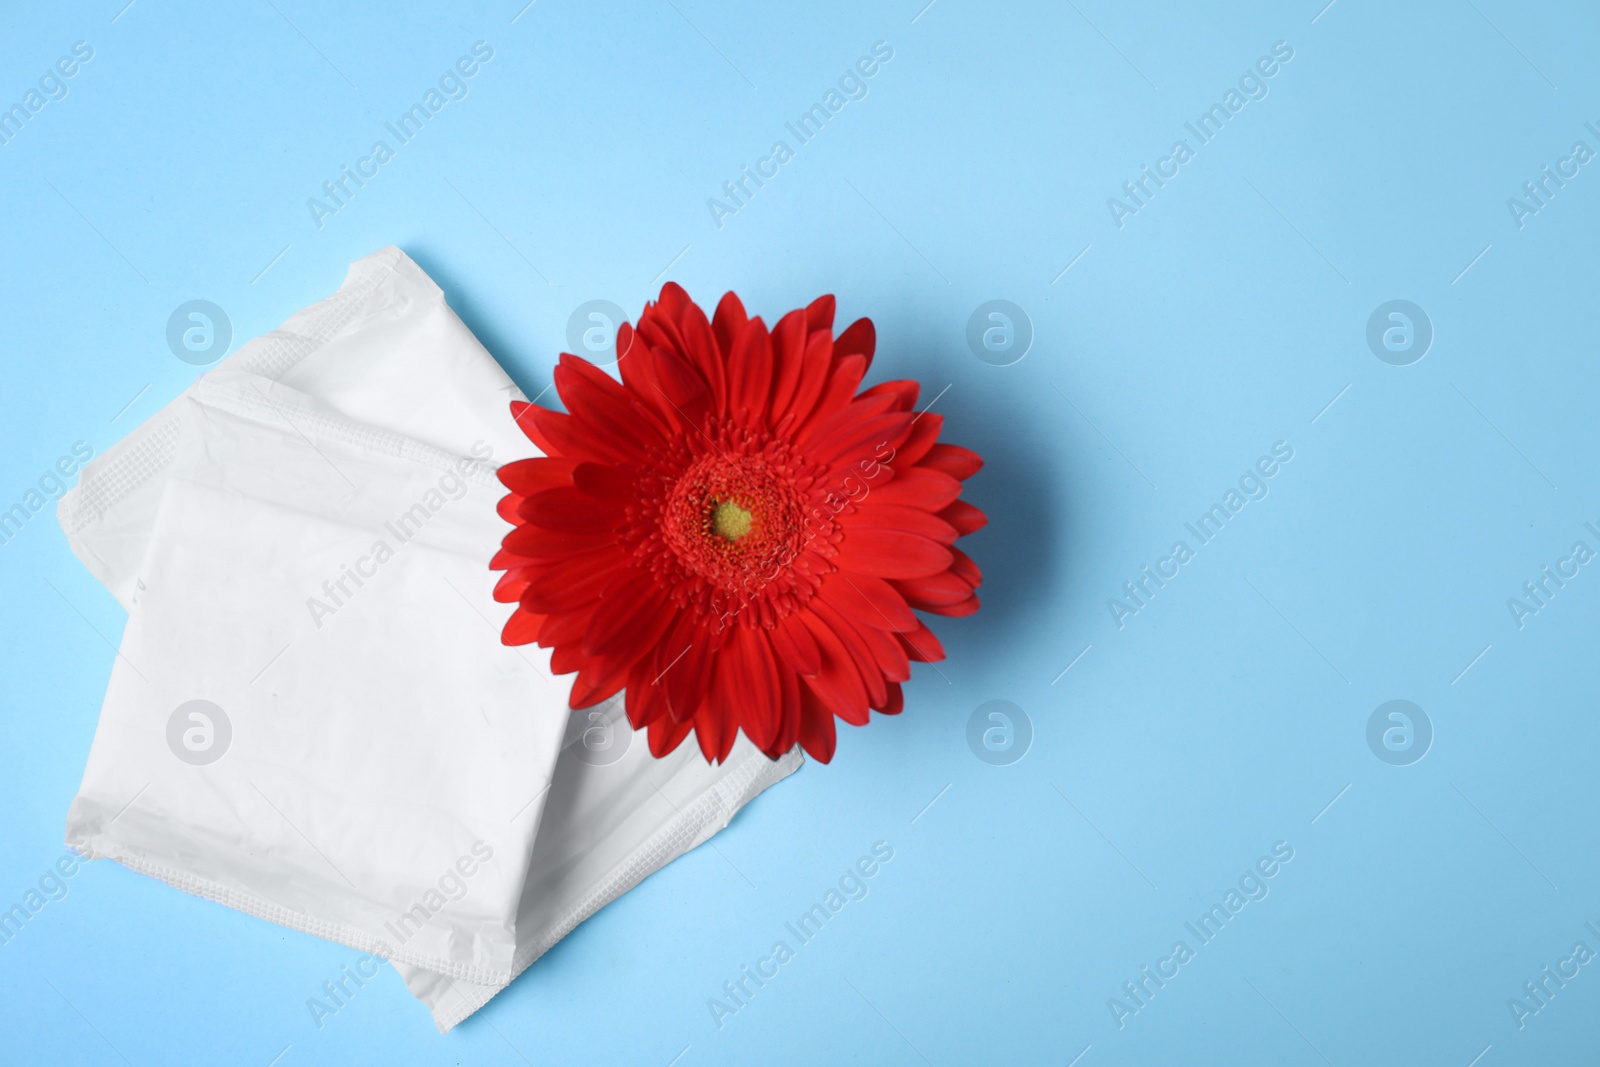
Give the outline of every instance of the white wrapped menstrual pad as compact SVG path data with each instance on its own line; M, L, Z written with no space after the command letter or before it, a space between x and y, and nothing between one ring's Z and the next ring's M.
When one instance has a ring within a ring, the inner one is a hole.
M129 612L80 792L68 812L67 843L214 901L390 959L445 1031L482 1005L585 917L725 826L739 807L800 765L798 751L772 763L742 739L725 765L709 768L692 745L656 761L621 716L621 695L595 710L568 712L571 677L552 678L546 650L502 647L498 631L511 606L494 603L489 562L508 526L496 513L498 464L538 453L509 418L508 402L523 395L448 307L439 288L403 253L391 247L353 264L342 290L245 346L89 466L57 511L73 551Z

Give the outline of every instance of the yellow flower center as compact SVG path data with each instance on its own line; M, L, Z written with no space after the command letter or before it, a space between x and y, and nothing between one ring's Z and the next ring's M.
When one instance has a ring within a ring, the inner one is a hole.
M732 500L726 500L718 503L712 516L712 528L714 532L729 541L737 541L749 532L752 524L752 516L750 512Z

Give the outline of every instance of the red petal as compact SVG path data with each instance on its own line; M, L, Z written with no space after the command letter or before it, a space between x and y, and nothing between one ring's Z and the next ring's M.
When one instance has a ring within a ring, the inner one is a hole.
M675 723L670 718L662 716L650 721L647 735L650 749L653 756L659 759L674 751L688 735L693 727L691 722Z
M851 405L866 369L865 357L852 355L835 361L824 387L810 411L802 411L797 403L794 411L798 421L793 433L796 440L804 440L810 436L812 427L818 426Z
M951 547L953 559L951 571L966 581L975 588L981 584L981 571L968 555L958 548Z
M884 485L872 489L870 499L872 503L914 506L935 513L959 497L961 490L961 483L950 475L924 467L913 467L907 470L896 471L893 480Z
M530 568L523 567L509 570L498 580L492 596L498 603L514 603L519 602L523 593L534 578Z
M798 744L801 716L800 696L802 687L800 677L784 668L780 661L779 665L779 679L782 696L782 707L779 732L770 747L762 751L775 761Z
M539 526L523 525L509 532L502 541L504 547L496 560L504 556L510 557L511 564L561 558L572 555L585 555L610 546L590 533L567 533L547 530Z
M944 545L952 543L957 537L957 529L942 518L920 508L901 505L880 503L870 498L867 502L856 506L853 510L843 513L838 520L841 527L848 531L871 528L912 533Z
M554 648L551 659L551 673L557 675L570 674L581 670L589 660L583 653L579 643L560 643Z
M532 582L522 598L525 607L543 614L567 612L586 605L597 599L626 560L626 556L620 549L608 548L599 552L569 557L559 569L547 569Z
M799 742L809 756L824 764L831 762L836 746L836 730L833 716L827 707L806 684L801 684L801 708Z
M772 422L777 425L785 416L793 417L793 425L797 425L808 416L831 379L833 364L830 339L826 333L820 331L809 335L798 357L800 367L799 378L793 397L786 409L773 408ZM864 360L858 360L854 365L864 370Z
M875 458L892 452L904 439L910 429L913 416L892 410L893 396L879 396L856 401L827 418L809 426L803 433L795 435L796 443L808 447L813 461L827 465L856 462L870 455Z
M527 521L550 530L568 533L605 534L614 532L621 523L624 514L620 506L580 493L576 488L564 487L544 491L530 496L521 507L520 512ZM515 537L518 531L513 531L507 538Z
M901 594L886 581L873 576L836 571L823 580L816 594L849 618L863 625L878 629L901 631L915 630L920 624Z
M544 616L519 607L505 623L502 633L502 644L509 646L525 645L534 641L544 620Z
M897 715L903 710L904 702L902 687L897 683L891 683L888 687L888 699L885 706L873 709L887 715Z
M581 640L593 610L589 605L576 609L548 615L539 633L539 644L544 647L553 648L565 645L581 646Z
M725 682L713 691L713 699L703 703L694 720L696 739L708 763L717 763L724 759L730 750L738 732L736 713L723 689ZM726 668L719 668L714 677L714 686L726 673Z
M934 445L943 426L943 416L925 411L915 416L911 430L897 450L892 462L897 469L908 468L918 463Z
M632 568L619 572L604 592L585 632L584 651L591 655L620 655L631 663L653 649L678 614L669 607L657 579L649 571Z
M674 315L670 315L659 305L647 304L637 326L638 340L646 345L649 350L659 349L673 353L682 358L687 358L686 348Z
M680 313L679 324L688 348L687 352L707 383L716 401L716 409L721 413L726 413L728 394L725 373L724 353L719 350L714 333L704 313L698 306L690 302Z
M720 300L714 314L712 325L712 329L720 350L724 353L733 352L734 342L749 320L747 313L736 293L729 291Z
M821 329L831 329L834 319L836 307L835 296L828 294L817 298L805 309L807 331L815 331Z
M513 419L528 438L546 455L552 455L557 451L549 440L536 426L531 414L536 406L526 401L511 401L510 408Z
M751 627L738 627L731 643L734 654L730 659L725 649L722 660L730 670L729 684L743 731L757 748L765 750L773 745L780 732L783 701L778 665L765 631Z
M574 468L572 476L573 486L584 495L597 499L625 505L634 501L637 495L636 480L615 467L585 462Z
M728 369L730 397L728 411L737 417L744 416L753 424L765 419L773 369L773 358L770 338L762 322L758 319L751 322L740 335L731 352Z
M946 657L942 645L931 631L924 624L918 631L911 633L903 633L895 635L905 648L909 658L921 662L934 662L941 661Z
M883 382L862 391L858 396L862 398L879 395L892 395L896 400L895 410L906 411L913 410L920 391L919 383L910 379L900 379ZM836 353L840 342L835 342Z
M869 649L878 672L886 686L909 680L911 673L910 663L896 632L869 628L857 628L861 638ZM878 704L873 702L872 706L875 710Z
M891 393L880 393L871 395L863 394L825 419L808 422L806 426L792 435L796 442L802 444L812 443L823 445L830 443L838 432L864 420L881 416L904 417L904 413L896 411L896 397Z
M803 312L796 310L784 315L770 333L774 363L773 390L769 409L772 423L776 424L792 403L805 367L805 336Z
M581 459L597 458L621 464L637 457L637 451L606 436L601 432L566 413L556 412L535 406L529 408L524 422L533 424L551 445L546 450L562 457Z
M901 682L909 680L911 672L909 660L897 634L891 631L866 627L858 627L859 634L870 650L876 667L887 683Z
M657 395L659 388L655 379L653 362L649 354L649 343L627 322L618 327L616 338L616 349L618 353L618 368L625 384L632 392L635 398L645 398Z
M627 662L619 657L590 657L579 671L572 688L569 705L574 711L590 707L614 695L621 690L626 680Z
M928 605L948 605L957 604L972 597L972 586L954 571L947 571L942 573L918 578L896 580L892 584L907 600L915 602L915 606L924 608Z
M882 700L885 689L885 681L876 659L855 623L825 601L819 598L811 602L812 609L827 625L838 638L841 646L850 657L865 689L866 699L864 706L851 706L852 714L844 717L854 725L864 725L868 718L868 705Z
M538 457L513 461L502 466L496 471L500 481L511 491L524 497L550 489L570 484L572 471L575 465L575 460L547 457Z
M834 351L836 356L858 354L864 356L869 368L875 351L875 328L870 319L862 318L857 320L834 340Z
M987 518L981 510L963 500L957 500L939 512L939 517L947 522L957 530L962 537L977 531L987 525Z
M948 617L962 617L973 614L979 609L980 605L978 596L972 595L965 600L953 605L926 606L922 609L931 613Z
M494 570L504 570L531 562L528 558L502 547L495 555L490 562L489 569Z
M669 281L663 284L658 300L662 308L672 321L676 322L683 308L692 302L686 291L677 282Z
M855 665L855 660L831 625L815 612L807 610L798 613L808 626L822 653L822 666L817 676L806 679L806 684L840 717L857 724L865 722L867 715L867 693L862 679Z
M500 498L495 509L502 519L513 524L520 524L522 520L517 510L525 497L515 493L508 493Z
M982 468L983 458L971 450L947 443L938 443L931 447L921 461L921 465L941 471L958 480L964 480Z
M841 545L841 553L836 562L838 566L856 573L868 574L886 578L911 578L934 574L949 569L953 558L946 547L919 535L900 531L864 527L851 530Z
M553 376L555 385L569 412L593 431L610 437L634 452L648 452L666 443L651 420L640 418L634 407L633 396L602 370L571 354L562 354Z
M800 675L816 675L821 669L820 653L809 630L796 614L790 614L778 622L771 632L773 647L786 667Z
M663 687L671 716L677 721L691 721L698 711L709 687L714 658L711 643L703 631L702 621L692 611L681 611L675 626L658 646L656 651L652 683Z
M651 398L662 415L668 419L671 425L691 429L698 429L703 424L706 415L712 408L713 399L707 384L696 369L666 349L657 347L651 350L659 390L657 396Z
M649 657L635 662L629 670L625 688L625 709L630 725L636 730L645 727L657 718L667 718L668 714L660 687L649 685L650 671Z

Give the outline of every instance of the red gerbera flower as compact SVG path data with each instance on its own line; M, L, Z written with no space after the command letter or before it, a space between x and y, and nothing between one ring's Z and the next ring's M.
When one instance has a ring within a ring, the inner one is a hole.
M918 383L893 380L856 393L874 352L875 330L866 318L833 337L834 297L825 296L784 316L771 331L728 292L710 322L679 285L668 283L637 324L617 331L622 383L573 355L563 353L553 381L569 413L513 402L512 415L545 456L506 464L498 474L509 490L499 512L514 525L490 566L504 571L495 599L520 605L504 627L503 642L551 647L555 673L578 672L569 701L573 709L589 707L626 687L626 710L634 728L647 727L651 752L659 757L675 749L692 729L708 761L725 759L739 730L774 760L798 743L823 763L835 752L835 717L865 725L870 709L896 715L911 661L940 661L943 647L912 609L959 617L977 611L980 571L952 542L984 526L984 514L959 498L961 483L983 464L974 452L938 441L941 416L914 412Z

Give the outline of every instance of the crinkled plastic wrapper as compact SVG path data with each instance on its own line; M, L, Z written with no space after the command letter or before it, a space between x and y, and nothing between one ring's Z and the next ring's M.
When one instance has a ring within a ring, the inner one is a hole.
M774 763L741 739L726 763L709 767L691 745L657 761L622 716L622 695L586 711L568 711L571 677L552 677L547 650L503 647L498 632L510 607L495 602L489 561L508 527L496 513L498 464L537 454L507 414L520 391L448 307L439 288L403 252L391 247L353 264L341 291L246 345L88 467L57 510L72 549L129 613L80 790L67 815L67 843L204 898L389 959L444 1032L478 1009L584 918L721 829L747 801L801 765L797 750Z

